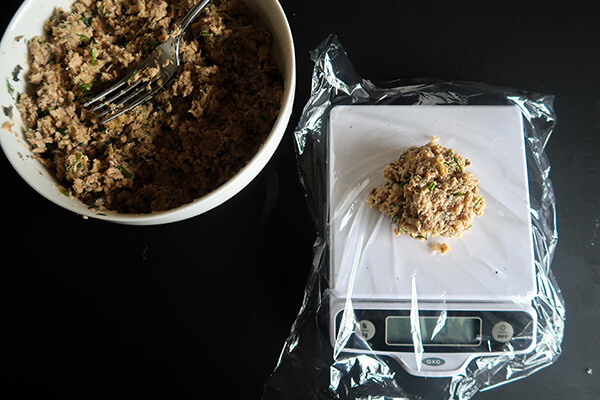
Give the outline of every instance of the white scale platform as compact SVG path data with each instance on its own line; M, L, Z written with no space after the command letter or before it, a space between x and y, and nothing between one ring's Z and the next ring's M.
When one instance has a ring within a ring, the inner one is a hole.
M330 276L333 314L343 308L346 299L362 303L371 308L392 305L436 309L465 309L484 310L488 308L528 309L536 292L536 283L522 114L514 106L475 106L425 105L413 106L335 106L331 111L329 124L329 196L331 260ZM404 235L396 236L389 218L365 203L371 188L385 183L382 173L385 166L397 158L403 150L428 143L433 136L438 136L440 145L450 148L472 162L468 170L480 180L479 190L487 205L484 215L475 219L470 230L461 239L437 237L422 242ZM432 252L431 245L440 242L448 243L452 249L444 255Z

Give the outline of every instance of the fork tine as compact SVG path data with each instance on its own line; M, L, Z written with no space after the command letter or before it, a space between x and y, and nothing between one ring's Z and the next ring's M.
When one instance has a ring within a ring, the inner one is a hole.
M131 100L141 93L143 93L143 95L137 97L133 102L128 105L124 107L114 114L100 122L104 124L137 106L156 94L160 90L162 89L162 86L155 82L152 82L152 86L151 90L139 89L130 95L126 100L127 101ZM108 113L103 113L102 117L103 116ZM102 116L97 116L98 119Z
M112 111L116 109L120 110L122 106L127 107L127 102L135 98L139 97L139 93L143 93L148 91L148 84L152 85L153 82L144 81L139 81L132 85L131 86L131 90L124 91L113 97L118 98L121 96L125 96L124 98L120 98L118 103L115 107L110 105L111 101L108 100L105 102L106 108L104 111L96 115L96 118L101 118ZM102 108L102 104L101 106L96 108Z
M110 107L110 104L116 102L114 101L118 99L139 88L140 84L146 84L141 80L139 80L130 85L128 85L123 89L122 89L108 98L104 99L93 107L90 111L96 113L105 106ZM124 101L121 99L120 103Z
M120 109L122 106L126 106L128 101L134 98L146 90L148 82L139 81L132 85L130 90L124 91L119 93L109 100L105 101L99 106L95 108L100 109L106 104L106 109L96 115L97 118L101 118L105 115L116 109ZM111 106L111 104L114 99L119 99L118 104ZM119 98L124 95L126 97Z
M136 72L150 65L153 60L151 56L149 56L140 64L135 68L128 74L110 87L101 93L84 103L84 107L87 108L93 104L106 97L123 86L128 83L130 79L134 76Z
M91 99L84 103L84 107L88 108L89 107L100 100L109 95L120 88L125 84L126 84L130 77L129 75L127 76L116 83L103 92L97 95Z

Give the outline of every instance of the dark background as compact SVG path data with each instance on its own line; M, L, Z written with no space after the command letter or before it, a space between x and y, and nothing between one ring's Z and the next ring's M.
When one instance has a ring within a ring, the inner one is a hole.
M361 77L376 80L423 77L475 81L555 95L558 124L547 147L558 210L559 243L552 267L568 307L563 353L556 363L525 379L476 395L475 399L600 399L600 251L600 186L598 182L600 137L599 26L596 12L575 2L421 1L281 0L294 34L298 69L295 108L285 137L272 161L244 191L217 209L187 221L152 227L123 226L83 219L52 204L28 187L2 155L0 161L3 191L2 248L2 330L6 333L2 360L8 368L4 390L17 389L10 398L29 398L35 394L68 399L131 397L140 398L259 398L268 375L272 372L299 308L311 263L315 234L296 172L292 133L309 93L313 66L308 53L331 33L338 35ZM3 1L2 26L3 30L21 1Z

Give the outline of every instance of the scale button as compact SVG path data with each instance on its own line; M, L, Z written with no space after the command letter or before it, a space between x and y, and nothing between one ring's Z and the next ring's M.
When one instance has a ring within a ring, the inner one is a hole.
M492 336L496 341L500 342L505 343L511 340L514 334L513 326L506 322L502 321L495 324L492 329Z
M359 325L357 333L365 340L370 340L375 334L375 326L371 321L367 320L362 320L358 322Z

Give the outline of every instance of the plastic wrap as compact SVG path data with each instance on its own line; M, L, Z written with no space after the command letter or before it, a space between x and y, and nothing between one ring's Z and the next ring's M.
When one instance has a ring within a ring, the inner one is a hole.
M295 130L298 170L317 232L312 269L307 283L303 303L276 367L266 384L263 399L471 399L477 392L520 379L552 364L560 354L565 320L565 304L550 268L558 238L554 195L549 177L550 165L543 152L556 121L550 96L470 82L423 80L374 83L359 76L336 36L330 36L311 53L314 65L311 94ZM455 148L473 163L469 168L480 180L479 188L487 203L486 211L462 238L420 240L393 233L389 219L365 203L370 188L382 184L382 169L409 146L425 144L432 136L438 136L442 145ZM431 245L444 241L452 246L448 254L432 253Z

